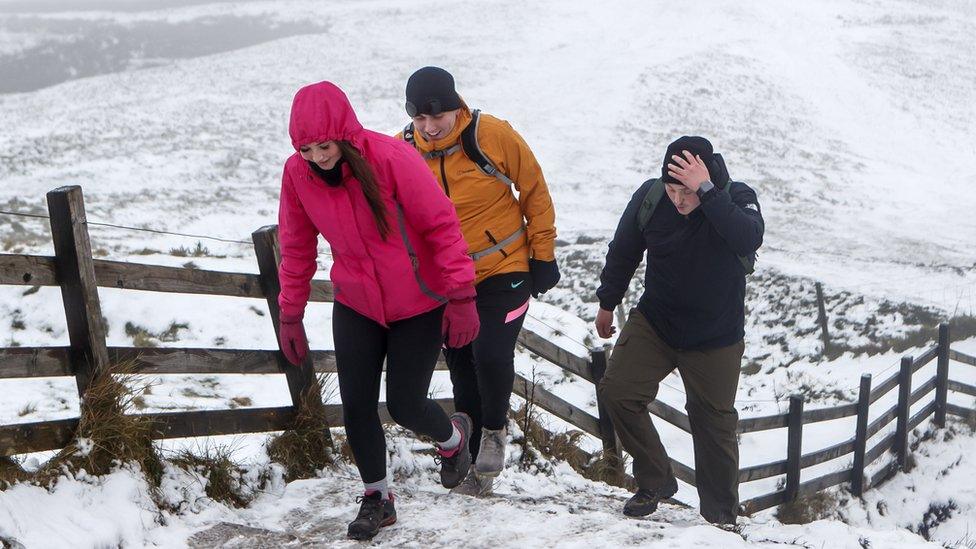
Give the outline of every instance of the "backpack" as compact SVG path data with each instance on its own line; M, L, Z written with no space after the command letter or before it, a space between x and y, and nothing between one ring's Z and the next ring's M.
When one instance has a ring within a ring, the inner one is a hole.
M469 159L485 174L495 178L509 186L513 186L514 182L504 173L496 167L480 148L477 138L477 133L480 115L480 110L474 109L472 113L472 120L462 131L460 137L461 143L444 150L431 152L422 154L425 159L438 158L452 154L460 148ZM403 129L403 139L416 148L413 123L411 122Z
M514 187L514 181L496 167L478 145L477 133L480 116L480 110L472 110L472 120L462 131L460 137L461 142L446 149L421 154L425 159L442 158L456 152L460 149L484 174L497 179L511 188ZM475 261L494 253L503 250L507 246L523 236L526 230L523 224L518 230L499 241L489 248L468 254ZM403 140L417 148L412 121L403 130Z
M665 185L659 177L644 182L651 184L642 202L637 215L638 230L642 234L648 225L657 206L665 193ZM715 153L714 157L720 172L726 180L722 185L716 184L723 192L728 193L733 182L729 176L722 155ZM752 253L747 256L738 256L739 261L743 265L746 275L752 274L755 270L756 254Z

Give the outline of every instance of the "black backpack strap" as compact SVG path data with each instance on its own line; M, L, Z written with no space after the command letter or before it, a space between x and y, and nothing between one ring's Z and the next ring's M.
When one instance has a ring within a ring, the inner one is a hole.
M421 154L426 160L447 156L461 149L460 145L455 144L454 146L444 150L436 150ZM416 144L415 133L413 123L411 122L403 129L403 140L419 150Z
M665 193L665 186L659 177L648 181L651 185L644 197L637 215L638 231L642 234L648 225L655 210ZM755 253L746 256L737 256L743 267L745 274L748 275L754 273L757 254ZM729 178L721 188L723 192L730 194L730 188L734 182Z
M664 185L660 178L657 178L646 181L644 184L650 183L649 189L645 195L638 213L637 219L639 232L642 233L649 223L652 216L665 191Z
M477 135L480 116L480 110L476 109L472 111L472 120L468 125L461 133L461 145L466 156L485 174L496 178L507 185L513 186L514 182L505 174L498 169L481 149L478 143Z
M413 122L409 122L404 128L402 134L403 140L416 148L416 141L414 135L414 127Z

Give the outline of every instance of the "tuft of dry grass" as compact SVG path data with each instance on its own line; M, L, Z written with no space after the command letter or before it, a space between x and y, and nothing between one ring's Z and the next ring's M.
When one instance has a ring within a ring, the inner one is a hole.
M105 475L122 463L134 463L140 467L152 487L158 487L163 473L162 459L152 440L154 425L150 419L127 414L134 406L134 399L142 392L133 362L126 362L110 366L107 371L96 377L89 386L81 403L79 425L74 439L45 465L34 478L44 485L55 479L65 470L74 472L85 470L88 474Z
M521 428L525 438L517 442L537 451L546 458L565 462L587 479L601 482L633 490L633 479L623 473L625 466L620 457L612 453L602 451L595 454L591 454L582 449L579 444L584 435L581 431L573 430L562 433L554 433L545 428L531 412L531 407L524 404L513 412L513 418Z
M207 480L205 491L208 497L216 501L235 507L241 508L249 505L253 498L249 490L245 490L243 481L244 471L231 459L234 449L228 446L220 446L207 444L198 452L188 449L179 450L170 460L174 465L201 475Z
M633 478L625 473L625 464L622 457L612 452L600 451L595 455L593 460L585 466L581 473L585 478L596 481L624 488L631 491L636 490L636 484Z
M296 479L315 477L320 470L335 463L335 447L329 427L325 408L322 397L323 390L328 392L335 383L329 375L317 376L315 381L307 390L301 401L293 426L279 435L270 438L266 445L269 458L285 467L285 480L289 482Z
M839 497L836 492L831 490L827 490L807 495L800 495L795 501L782 504L776 508L777 519L784 524L805 524L832 516L837 510Z
M18 417L24 417L28 415L32 414L37 411L37 406L33 403L27 403L22 409L18 411Z
M32 475L25 471L21 466L19 462L12 458L7 456L0 456L0 490L5 489L11 485L23 481L28 480Z
M251 398L246 396L238 396L230 399L229 407L233 409L240 407L249 407L253 405L253 402Z

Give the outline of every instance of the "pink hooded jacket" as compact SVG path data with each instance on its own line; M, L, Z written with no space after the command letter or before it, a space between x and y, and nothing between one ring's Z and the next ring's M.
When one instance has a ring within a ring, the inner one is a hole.
M322 234L331 247L334 262L330 274L337 301L383 325L433 310L450 298L473 295L474 268L454 208L415 149L403 141L362 128L345 94L331 82L320 82L300 89L293 100L289 131L296 152L285 163L279 207L279 234L281 255L279 304L282 315L302 316L310 294L310 281L317 268L317 234ZM343 183L333 188L316 176L298 151L302 145L340 139L350 142L372 167L387 214L390 231L384 241L359 183L345 162L342 167Z

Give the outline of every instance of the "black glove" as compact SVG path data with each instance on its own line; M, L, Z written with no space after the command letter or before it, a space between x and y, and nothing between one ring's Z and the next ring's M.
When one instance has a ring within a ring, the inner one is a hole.
M532 280L532 296L536 298L554 287L560 279L560 273L556 261L546 261L531 259L529 261L530 273Z

